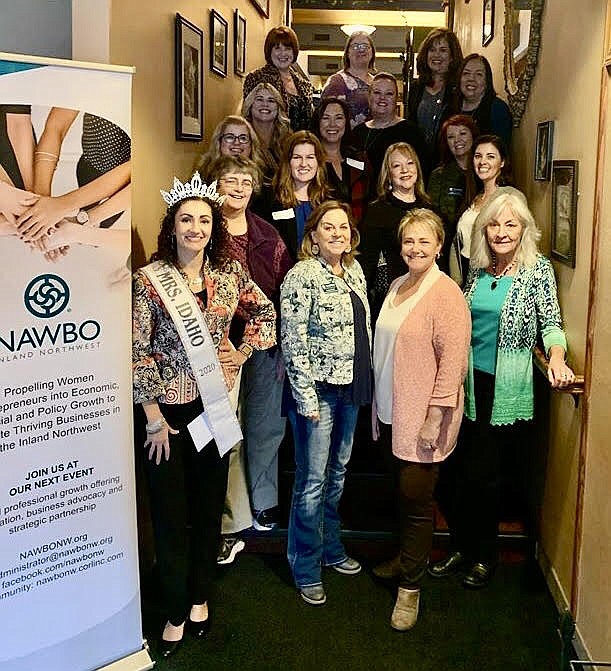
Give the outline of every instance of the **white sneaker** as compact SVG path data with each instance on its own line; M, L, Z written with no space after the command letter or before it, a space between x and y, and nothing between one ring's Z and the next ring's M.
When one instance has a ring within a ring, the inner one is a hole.
M242 551L245 547L244 541L240 538L236 536L222 536L221 544L217 558L217 564L222 565L233 563L238 553Z

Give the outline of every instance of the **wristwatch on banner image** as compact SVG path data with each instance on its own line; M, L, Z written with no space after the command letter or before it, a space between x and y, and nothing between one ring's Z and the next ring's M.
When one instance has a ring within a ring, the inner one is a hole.
M90 220L89 215L87 211L83 209L79 209L79 210L76 216L76 220L79 224L84 225L90 225Z
M242 353L246 358L247 359L249 359L255 349L252 346L247 343L243 343L238 347L238 351Z

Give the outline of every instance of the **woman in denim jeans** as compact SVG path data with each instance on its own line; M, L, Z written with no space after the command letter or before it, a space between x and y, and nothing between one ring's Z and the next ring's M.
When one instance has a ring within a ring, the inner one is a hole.
M364 274L354 257L359 235L351 220L350 207L338 201L327 201L318 206L307 221L299 261L287 274L281 288L281 330L282 348L294 402L288 413L293 429L296 469L288 532L288 558L296 585L305 602L321 606L326 600L321 574L323 566L329 566L341 573L351 575L360 572L361 564L347 555L340 538L339 502L343 489L346 466L350 456L359 407L371 402L371 329Z

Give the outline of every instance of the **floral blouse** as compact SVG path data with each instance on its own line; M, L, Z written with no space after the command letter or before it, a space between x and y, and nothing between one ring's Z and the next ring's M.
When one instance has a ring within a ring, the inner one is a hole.
M344 70L340 70L329 78L322 92L322 98L335 97L345 100L350 110L350 120L351 128L370 119L369 102L370 83Z
M133 337L132 358L134 403L140 403L153 400L169 404L188 403L199 396L199 391L185 350L174 324L159 295L144 272L140 270L133 275ZM233 315L238 314L246 323L243 340L257 350L266 350L276 344L275 311L271 302L236 261L231 261L221 270L211 268L207 260L204 268L206 305L200 295L195 295L217 351L221 343L227 336ZM236 374L223 368L227 388L232 389Z

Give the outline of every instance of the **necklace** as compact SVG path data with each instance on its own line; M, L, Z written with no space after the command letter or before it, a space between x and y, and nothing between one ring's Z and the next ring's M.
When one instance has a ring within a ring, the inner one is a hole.
M497 263L496 255L492 255L492 272L494 279L491 284L491 290L495 290L498 285L498 281L508 273L515 265L515 261L512 260L504 269L501 273L497 274L496 271L496 261Z

